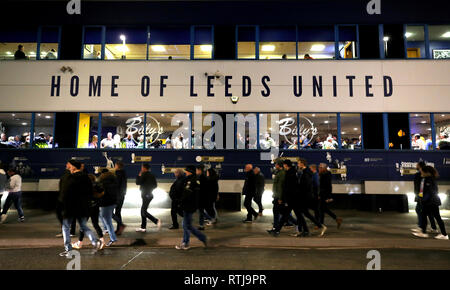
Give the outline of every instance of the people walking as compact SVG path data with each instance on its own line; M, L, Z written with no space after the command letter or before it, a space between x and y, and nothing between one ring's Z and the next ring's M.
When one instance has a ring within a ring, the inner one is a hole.
M421 231L422 219L422 212L423 206L421 200L419 196L422 177L421 174L421 169L426 166L425 161L421 161L417 163L416 168L418 172L415 174L414 179L414 190L416 206L415 210L417 214L418 220L418 226L417 228L413 228L412 231L416 232L420 232ZM427 217L429 220L431 228L431 232L434 233L438 233L434 218L429 214Z
M319 190L319 219L318 221L322 224L324 224L324 219L325 213L335 220L337 224L337 228L339 229L343 221L343 219L336 216L327 206L333 201L332 194L332 176L325 163L319 163L319 176L320 180L319 185L320 183Z
M181 244L174 247L179 250L188 250L190 247L190 235L191 233L199 239L203 243L206 248L207 244L207 237L199 230L192 226L192 216L198 208L199 196L200 192L200 182L196 175L196 168L193 166L187 166L185 171L186 175L183 192L181 199L181 207L183 211L183 239Z
M185 175L183 169L177 168L174 173L176 179L172 185L169 192L169 196L172 200L171 207L171 211L172 225L169 229L173 230L179 228L178 215L183 216L183 212L181 209L181 199L183 192L185 179Z
M219 200L219 176L214 168L210 168L206 171L207 183L206 189L207 193L207 201L205 209L205 216L208 220L207 225L211 225L217 223L217 212L215 207L215 203Z
M157 182L155 177L150 171L150 167L148 163L144 163L141 168L140 172L136 179L136 184L140 186L141 195L142 199L141 214L141 227L136 229L136 232L146 232L147 219L151 220L157 226L158 230L161 228L161 220L154 217L148 212L148 208L153 198L153 191L157 186Z
M118 182L115 174L111 172L107 169L103 169L103 170L99 178L99 182L104 189L104 193L99 202L100 218L104 226L107 230L110 238L110 241L106 244L107 248L117 241L117 239L113 225L112 221L113 219L113 212L116 207L117 199L119 195L119 191Z
M124 162L118 161L115 165L115 175L117 179L118 184L119 194L117 198L116 207L114 210L113 219L117 224L116 235L119 236L122 234L126 227L126 226L123 222L121 212L124 203L125 197L127 190L127 175L124 169Z
M439 226L441 233L434 237L437 239L448 240L449 238L446 231L444 223L440 215L439 206L441 205L441 201L438 195L438 186L436 180L438 177L438 173L436 169L430 166L425 166L420 169L421 173L421 180L419 194L420 201L422 204L422 217L421 232L413 232L414 236L425 238L430 236L426 233L427 223L427 216L431 215L436 221Z
M245 220L242 221L245 223L250 223L258 218L258 213L253 209L252 205L252 201L254 197L256 192L256 188L255 175L253 171L253 165L251 164L246 164L244 170L246 174L246 178L244 184L242 194L245 195L244 204L245 209L246 208L247 212L247 216Z
M308 204L308 208L314 211L314 216L316 220L320 221L319 202L319 189L320 185L319 178L319 174L317 170L317 166L314 164L309 165L309 167L312 173L312 187L313 191L312 198L309 205Z
M3 163L0 160L0 213L1 211L1 201L3 194L6 190L7 178L6 172L5 172Z
M96 232L98 236L100 243L99 250L103 249L105 244L102 230L99 224L99 215L100 211L99 206L100 200L104 194L104 189L100 183L96 182L96 177L92 174L87 174L92 183L93 187L93 194L89 198L89 217ZM84 231L80 230L79 239L77 242L72 243L72 247L76 249L81 249L83 246L83 242L85 235Z
M87 175L81 171L81 163L71 159L69 162L68 168L71 174L66 180L66 189L63 196L62 205L62 214L63 218L62 227L63 236L65 251L59 254L61 256L68 257L72 248L70 230L71 225L73 220L75 219L79 222L80 229L84 234L88 236L92 244L96 249L100 249L101 243L87 225L87 219L89 216L89 197L93 195L93 186L91 181Z
M65 170L59 181L59 191L58 198L56 204L56 212L57 218L61 225L62 227L63 221L63 202L67 189L67 180L71 173L69 169L71 165L70 162L75 160L71 160L66 163L66 165ZM76 219L73 219L72 222L70 229L70 236L73 237L75 236L76 228ZM60 232L62 233L57 234L56 237L62 237L64 233Z
M283 198L283 192L286 172L283 169L283 164L281 160L277 160L275 163L275 174L273 182L273 187L272 189L273 193L272 198L273 196L273 226L269 233L270 233L276 229L280 223L281 215L283 211L283 206L282 202Z
M298 162L298 167L302 172L299 179L299 204L300 210L305 217L315 224L320 231L319 236L323 236L328 228L315 219L309 212L308 208L314 198L313 195L313 188L312 173L310 169L308 168L308 164L306 160L301 157ZM300 222L299 225L300 228Z
M196 176L198 179L200 183L199 198L198 206L199 214L199 225L198 229L200 230L204 230L206 228L204 227L205 221L205 210L207 206L208 202L207 183L207 178L204 172L204 166L199 164L196 168Z
M22 194L21 190L22 184L22 180L21 176L17 173L15 169L10 168L7 173L9 177L9 181L6 186L6 190L8 191L8 195L5 202L3 209L1 213L0 223L5 223L7 216L7 212L13 203L18 213L18 218L19 222L24 222L25 219L24 214L22 207Z
M265 178L261 171L259 167L255 167L254 169L256 190L254 200L255 202L258 206L259 211L258 212L259 216L262 216L264 208L263 209L262 201L262 197L264 192L265 184Z

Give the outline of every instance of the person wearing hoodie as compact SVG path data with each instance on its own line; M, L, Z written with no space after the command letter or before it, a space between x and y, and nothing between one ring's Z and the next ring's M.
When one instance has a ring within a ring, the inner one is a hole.
M108 247L113 246L111 245L117 241L117 239L112 221L113 212L116 207L117 201L119 194L119 188L117 179L114 173L111 172L107 169L103 169L102 173L99 178L99 184L104 188L104 193L102 197L99 202L100 210L100 218L104 226L107 230L110 238L110 241L105 245Z
M174 247L179 250L188 250L190 247L190 233L194 234L206 247L207 245L207 237L199 230L192 226L192 216L198 209L200 186L200 182L196 175L196 167L191 165L186 167L185 171L186 173L186 177L183 192L181 199L181 208L183 211L183 239L181 244Z
M449 238L446 231L444 223L440 215L439 206L441 205L441 201L438 195L438 186L436 180L439 176L437 170L430 166L425 166L420 169L422 178L420 184L419 195L420 201L422 204L422 217L421 232L412 232L416 237L426 238L430 236L426 233L427 223L427 216L431 214L438 224L441 232L442 233L434 237L437 239L448 240Z

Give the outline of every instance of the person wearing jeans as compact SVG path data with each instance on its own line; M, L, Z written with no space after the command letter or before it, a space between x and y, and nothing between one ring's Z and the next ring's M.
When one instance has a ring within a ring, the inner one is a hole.
M73 220L77 220L79 224L80 228L80 234L87 235L89 238L93 246L99 248L100 243L97 238L90 229L87 225L87 217L83 217L81 218L65 218L63 219L62 228L64 243L65 252L64 252L59 255L63 256L67 256L68 252L72 251L73 248L72 248L70 231ZM82 239L80 235L81 241Z
M108 232L110 240L105 246L110 246L117 241L117 240L113 224L113 213L116 206L117 200L119 195L119 191L118 182L116 177L114 173L110 172L108 169L104 169L100 175L99 182L104 190L104 194L100 200L99 204L100 208L100 217L104 226Z
M18 213L19 221L22 222L24 221L24 213L22 207L22 194L21 190L22 180L21 176L15 171L15 169L8 170L8 174L10 177L9 184L7 185L8 195L5 202L3 209L1 213L1 224L5 221L7 217L7 212L13 203Z
M198 202L199 193L200 189L200 182L196 176L196 168L193 166L186 166L186 176L185 183L181 200L181 207L183 211L183 239L181 244L174 247L179 250L188 250L190 247L190 233L194 234L206 247L207 245L207 237L201 232L197 229L192 226L192 216L199 207Z
M146 163L141 166L141 171L136 179L136 184L140 186L141 195L142 199L141 216L141 227L135 230L138 232L146 232L147 218L157 225L158 229L162 228L161 227L161 220L154 217L147 211L150 203L153 198L152 192L157 186L156 178L150 171L150 165Z

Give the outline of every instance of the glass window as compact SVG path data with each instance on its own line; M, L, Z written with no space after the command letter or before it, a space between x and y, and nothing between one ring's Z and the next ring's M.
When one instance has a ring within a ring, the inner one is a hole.
M257 119L257 115L254 113L244 114L246 113L239 113L235 115L235 121L236 125L235 130L235 149L257 149L257 138L258 138L257 134L258 130L257 125L258 124ZM261 121L260 123L260 131L264 131L268 129L261 128ZM265 114L260 114L260 119ZM260 134L260 137L264 134Z
M145 27L127 28L109 27L106 29L105 48L105 59L111 60L118 59L147 59L147 28Z
M450 25L430 25L429 28L430 53L430 54L433 59L450 59Z
M296 31L295 27L260 27L259 59L296 59Z
M102 54L102 37L103 29L100 27L85 27L84 30L84 37L83 44L84 42L83 57L85 59L101 59L102 57L101 52Z
M322 27L298 27L298 59L331 59L335 58L335 44L334 27L330 26L326 26Z
M0 148L30 148L30 139L31 113L0 113Z
M337 134L337 118L336 114L304 114L300 113L299 125L300 143L300 147L304 149L338 149Z
M53 59L57 59L59 58L58 54L59 48L59 32L60 28L58 27L43 27L41 31L40 54L40 59L44 59L46 60Z
M140 132L142 135L143 131L144 113L102 113L101 129L100 148L139 148Z
M391 24L387 25L383 25L384 34L383 38L385 58L390 59L397 59L405 57L405 46L404 39L405 41L404 32L405 34L403 24Z
M406 43L407 51L407 58L425 58L425 45L424 26L412 26L408 25L406 28L405 36L407 44Z
M410 125L409 121L410 119L408 113L388 113L388 131L389 149L397 149L404 150L411 149L411 140L409 136L410 129Z
M209 27L194 27L194 58L197 59L212 59L213 44L212 33L212 27L208 26Z
M256 43L255 45L256 38L256 28L252 26L253 27L238 27L238 54L238 59L255 59L256 57Z
M348 149L353 150L358 149L362 149L361 132L361 121L360 114L341 114L341 145L342 149Z
M297 114L295 113L283 113L279 115L279 134L280 138L279 143L280 149L298 149L298 132L297 127L298 129Z
M434 114L434 120L435 124L434 124L436 132L436 145L439 150L450 150L450 113L443 113L437 114L438 113Z
M59 147L54 144L54 136L53 138L54 130L54 125L55 113L35 113L34 131L34 135L33 146L36 148L54 148Z
M150 27L150 41L149 58L162 60L163 59L190 59L190 31L189 27Z
M145 136L146 148L179 149L188 149L192 148L192 139L188 137L192 134L190 123L190 115L187 113L147 113L147 119ZM143 139L143 135L139 138ZM143 140L139 141L143 143Z
M342 59L347 59L358 58L357 43L357 27L355 26L339 26L339 57Z
M0 30L0 60L7 60L22 59L35 60L37 51L37 29L5 28Z
M98 148L98 127L99 113L80 113L78 119L78 133L77 148Z
M433 150L432 144L430 114L410 114L410 123L411 145L411 149L416 150Z

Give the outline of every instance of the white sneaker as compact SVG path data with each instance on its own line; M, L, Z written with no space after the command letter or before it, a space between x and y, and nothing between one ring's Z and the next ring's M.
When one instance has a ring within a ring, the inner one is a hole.
M422 232L422 229L420 228L412 228L411 231L414 232Z
M137 228L136 231L137 232L145 233L146 231L146 229L141 228Z
M415 236L423 238L428 238L429 236L428 234L420 232L413 232L412 234Z
M79 249L83 248L82 247L82 243L81 241L77 241L77 242L72 243L72 248Z
M184 244L183 242L181 245L177 245L174 247L178 250L188 250L190 247L189 246Z
M321 237L324 236L325 233L327 229L328 228L324 225L322 225L321 231L319 236Z
M445 236L441 234L440 234L436 236L435 235L435 239L445 240L449 240L449 239L448 235Z
M162 225L162 223L160 219L158 219L157 225L157 229L160 230Z
M1 218L0 223L4 223L5 222L7 218L7 214L3 214L2 216L1 214Z

